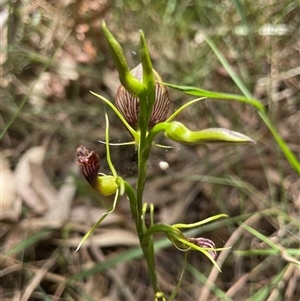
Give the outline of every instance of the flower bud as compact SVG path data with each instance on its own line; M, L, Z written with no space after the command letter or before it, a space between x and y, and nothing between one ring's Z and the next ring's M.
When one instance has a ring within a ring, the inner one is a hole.
M133 96L125 89L123 85L120 85L117 91L116 98L116 106L121 113L132 128L137 128L139 111L139 98ZM160 122L165 121L167 117L170 105L169 96L167 89L165 86L157 82L162 80L159 74L153 69L154 77L156 81L155 90L155 101L152 112L149 124L149 128L151 128L156 124ZM141 82L143 81L143 71L142 64L140 64L130 72L130 73Z
M192 145L204 143L231 143L236 144L253 143L257 143L253 139L243 134L223 128L212 128L196 131L192 131L188 129L185 125L176 121L172 121L168 126L165 131L165 136L171 140L184 144L190 144Z
M110 32L106 26L105 22L103 21L102 27L106 39L116 67L118 71L120 80L121 82L131 94L137 96L142 92L143 88L143 84L138 81L135 77L130 74L126 59L124 55L123 51L119 43L118 42Z

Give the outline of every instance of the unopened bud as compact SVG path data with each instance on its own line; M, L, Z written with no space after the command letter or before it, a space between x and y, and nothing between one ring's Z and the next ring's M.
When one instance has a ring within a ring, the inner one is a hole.
M192 131L188 129L185 125L176 121L172 121L168 126L165 131L165 136L171 140L184 144L190 144L192 145L204 143L223 143L238 144L255 143L255 141L249 137L243 134L223 128L210 128L202 130L196 131Z

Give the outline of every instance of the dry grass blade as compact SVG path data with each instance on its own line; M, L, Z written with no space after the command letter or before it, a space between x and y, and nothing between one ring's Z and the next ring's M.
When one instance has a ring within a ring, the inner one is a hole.
M111 270L107 271L108 274L111 278L122 296L123 296L125 300L130 301L135 301L137 300L129 287L122 278L122 275L116 270L118 269L109 269ZM105 260L105 257L101 250L93 245L91 246L91 250L92 254L95 256L97 263L101 262Z
M208 281L207 283L201 291L201 293L199 297L198 296L198 301L204 301L209 300L210 296L210 284L215 282L219 273L220 273L218 269L214 266L208 277ZM235 244L241 237L245 231L245 230L241 225L238 229L233 232L230 238L229 238L224 246L224 248L231 247L235 245ZM223 264L230 252L232 252L232 249L226 249L228 250L223 250L219 256L216 261L219 267L222 268ZM244 223L248 225L252 225L262 218L261 213L257 213L252 216L244 222ZM246 276L243 280L247 280Z
M75 195L76 191L76 187L73 180L74 179L74 175L79 174L79 170L77 165L73 164L71 167L69 173L72 175L68 175L64 181L60 189L57 193L57 197L51 201L52 203L46 215L45 216L45 220L51 223L52 226L55 222L58 225L63 225L66 221L70 219L71 209L71 205Z
M34 176L31 171L31 164L41 165L44 159L46 151L46 146L37 146L39 147L34 147L30 149L23 155L16 168L15 174L16 178L18 193L24 201L32 210L38 214L43 214L48 208L48 204L43 201L31 185L34 178Z
M25 287L25 289L21 299L21 301L25 301L29 300L35 288L39 285L41 281L45 276L50 268L54 265L56 261L59 256L59 253L56 253L52 255L52 257L47 260L30 281Z

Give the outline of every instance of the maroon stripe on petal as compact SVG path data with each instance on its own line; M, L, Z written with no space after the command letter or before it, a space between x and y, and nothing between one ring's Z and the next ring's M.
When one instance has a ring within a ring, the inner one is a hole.
M77 148L77 163L80 167L84 176L89 183L93 186L98 176L98 172L100 168L100 160L98 155L93 151L88 150L85 146L81 146Z
M189 241L199 246L200 247L212 249L215 249L215 245L213 241L207 238L199 237L197 238L188 238ZM217 254L215 250L207 250L210 255L215 259L217 256Z
M126 120L133 128L137 129L138 118L140 109L139 106L139 99L132 96L121 84L117 91L115 102L117 108ZM149 128L151 128L156 124L160 122L165 121L167 117L170 105L169 97L168 92L166 87L157 82L156 83L155 90L155 102L153 107L151 116L149 124ZM132 75L142 82L143 74L142 64L140 64L130 72ZM162 80L158 73L153 69L154 75L156 81L161 81Z

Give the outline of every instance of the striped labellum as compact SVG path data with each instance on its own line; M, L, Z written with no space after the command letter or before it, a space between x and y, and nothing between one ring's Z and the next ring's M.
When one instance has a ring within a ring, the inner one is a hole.
M98 172L100 168L100 160L98 155L93 151L88 150L85 146L81 146L77 148L77 163L80 167L84 176L89 183L94 187L96 185L98 174Z
M157 123L165 121L167 117L170 105L169 95L167 88L163 85L157 82L162 80L159 74L153 69L154 77L156 81L155 92L155 101L152 112L149 124L149 128L151 128ZM129 124L135 129L137 128L139 111L139 97L133 97L121 84L117 90L116 99L116 106L121 113ZM143 77L143 73L142 64L140 64L130 72L130 73L142 83Z

